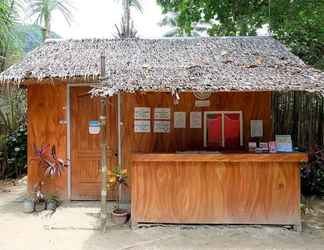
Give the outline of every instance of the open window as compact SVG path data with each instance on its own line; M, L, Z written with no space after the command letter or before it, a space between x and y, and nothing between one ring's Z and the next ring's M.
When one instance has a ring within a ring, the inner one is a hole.
M242 111L210 111L204 113L204 147L215 149L226 149L235 150L240 149L243 145L243 132Z

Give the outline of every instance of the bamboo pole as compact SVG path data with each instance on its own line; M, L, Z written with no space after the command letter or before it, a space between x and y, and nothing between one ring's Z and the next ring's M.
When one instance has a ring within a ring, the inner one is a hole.
M107 219L107 171L108 167L107 156L107 138L106 134L107 114L107 106L106 97L101 97L100 102L100 128L101 126L100 134L101 156L101 227L103 232L105 232ZM105 77L106 73L105 68L105 56L101 55L101 79L102 81Z

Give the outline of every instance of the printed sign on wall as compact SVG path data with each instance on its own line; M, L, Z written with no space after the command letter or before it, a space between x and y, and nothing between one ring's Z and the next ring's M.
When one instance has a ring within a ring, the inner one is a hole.
M149 120L135 120L134 123L134 132L137 133L150 133L151 131L151 121Z
M100 133L100 122L95 120L91 121L89 121L89 134L96 135Z
M252 120L250 121L251 133L251 137L262 137L263 135L263 121L261 120Z
M190 112L190 128L202 128L202 113L200 112Z
M135 107L134 112L134 119L144 120L148 120L150 119L151 109L148 107Z
M157 133L169 133L170 131L170 121L154 121L154 132Z
M186 112L174 112L174 128L186 128Z
M210 101L208 100L196 100L195 102L195 106L198 107L209 107L210 105Z
M159 120L170 120L171 116L171 113L170 108L155 108L154 111L154 119Z

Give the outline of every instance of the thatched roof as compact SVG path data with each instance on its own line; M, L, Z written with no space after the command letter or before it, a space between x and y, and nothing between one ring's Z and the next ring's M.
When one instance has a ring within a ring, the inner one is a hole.
M33 79L40 81L47 79L98 79L100 72L100 56L102 52L106 57L107 76L105 81L106 89L101 88L94 93L114 94L119 91L154 90L194 90L198 91L237 90L255 91L262 90L303 90L324 93L324 73L305 65L302 61L287 50L282 44L270 37L220 37L218 38L198 38L188 39L184 38L151 40L147 39L108 40L102 39L71 40L49 41L30 53L19 63L14 65L0 75L0 82L15 82L20 83L28 79Z

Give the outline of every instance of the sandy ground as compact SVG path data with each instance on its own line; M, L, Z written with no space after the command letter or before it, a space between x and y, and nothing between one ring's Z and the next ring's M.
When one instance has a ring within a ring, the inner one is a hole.
M115 250L122 249L136 249L140 250L151 249L245 249L259 250L264 249L289 249L293 250L302 249L324 249L324 200L316 200L312 202L312 211L304 219L304 230L301 234L282 227L248 226L160 226L140 228L136 230L130 230L128 226L117 227L110 224L106 233L101 233L98 229L98 222L99 202L67 202L53 214L46 211L40 213L26 214L22 212L25 189L25 179L18 181L16 185L0 183L0 250L82 250L111 249Z

